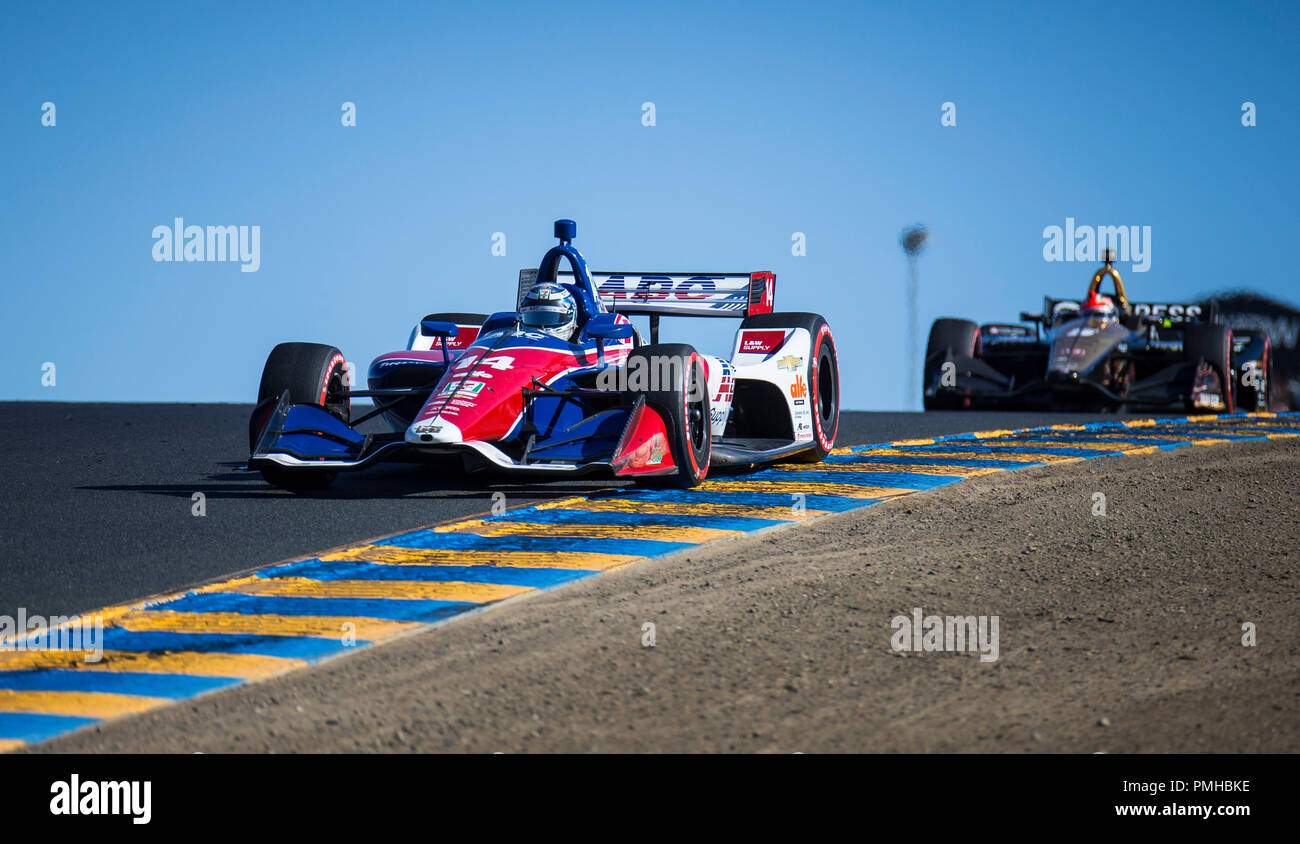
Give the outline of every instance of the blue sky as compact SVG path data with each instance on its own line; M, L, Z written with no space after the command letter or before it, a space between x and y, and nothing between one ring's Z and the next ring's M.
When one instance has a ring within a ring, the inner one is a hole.
M404 344L414 321L429 311L509 309L519 268L537 265L558 216L578 220L578 245L596 269L776 271L778 308L825 313L838 337L845 408L901 408L907 379L900 228L920 220L933 232L920 266L922 334L938 315L1010 320L1048 294L1078 295L1094 267L1043 260L1046 225L1151 225L1150 271L1125 274L1132 298L1179 301L1222 287L1250 286L1294 302L1300 298L1290 247L1296 222L1300 5L1280 4L690 3L497 4L33 4L7 9L0 37L0 290L6 329L0 340L0 400L252 401L266 353L279 340L327 341L361 363ZM237 263L155 263L151 231L179 216L192 225L260 225L260 270L244 273ZM725 355L735 323L677 320L663 334ZM342 102L356 103L357 126L340 125ZM1256 103L1257 126L1241 126L1242 102ZM807 256L791 255L791 233L806 233ZM41 126L42 102L56 104L56 126ZM506 257L491 255L493 232L506 233ZM942 103L955 103L957 125L941 126ZM45 361L57 364L56 387L40 383ZM641 125L644 101L655 102L656 126Z

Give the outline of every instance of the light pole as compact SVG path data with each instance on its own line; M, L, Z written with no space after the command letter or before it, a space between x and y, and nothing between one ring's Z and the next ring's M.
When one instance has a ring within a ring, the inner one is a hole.
M918 308L918 282L917 261L920 254L925 248L928 238L928 231L922 224L915 224L904 229L900 235L900 244L908 258L909 272L907 291L907 335L908 357L910 369L904 381L905 387L905 397L903 406L906 410L912 408L921 389L920 378Z

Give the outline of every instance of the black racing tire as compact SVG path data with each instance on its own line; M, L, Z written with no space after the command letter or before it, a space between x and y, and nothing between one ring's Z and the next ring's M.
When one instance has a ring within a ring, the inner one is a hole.
M636 479L640 486L686 488L697 486L707 475L711 453L710 399L707 378L703 358L691 345L666 343L641 346L629 352L626 366L634 366L633 361L638 358L646 359L647 372L660 373L664 370L654 359L675 358L685 363L666 368L670 383L652 383L644 393L647 404L659 412L668 423L671 451L677 470L674 474Z
M924 389L937 375L950 348L954 354L978 357L980 350L980 330L978 324L969 320L953 318L941 318L934 321L929 334L922 374L923 406L925 410L944 410L967 409L972 405L969 390L959 394L951 392L941 393L935 396L924 396Z
M1271 408L1271 396L1273 380L1271 339L1265 335L1256 335L1242 352L1248 360L1253 360L1258 362L1252 373L1243 366L1238 367L1237 379L1234 391L1234 406L1243 412L1268 412ZM1255 378L1263 378L1262 386ZM1243 359L1239 355L1238 362Z
M790 457L788 462L815 463L823 461L832 451L838 431L840 400L838 361L833 336L825 318L819 314L807 312L776 312L750 316L743 321L741 328L801 328L807 330L811 338L811 353L806 365L805 375L813 428L812 448Z
M269 403L271 408L285 390L289 392L290 401L296 404L314 404L322 407L346 423L350 418L350 403L346 359L337 348L323 344L291 342L278 344L268 356L259 386L258 407L250 424L250 453L256 445L267 416L265 409ZM337 473L311 469L267 468L262 469L264 479L275 486L296 491L323 489L331 484Z
M1183 327L1183 349L1184 359L1193 366L1198 366L1202 361L1213 369L1223 388L1223 396L1226 412L1233 413L1235 406L1235 394L1234 371L1231 363L1232 349L1232 331L1228 326L1214 323L1202 324L1194 323ZM1192 403L1192 398L1189 394L1185 400L1186 409L1190 412L1197 412Z

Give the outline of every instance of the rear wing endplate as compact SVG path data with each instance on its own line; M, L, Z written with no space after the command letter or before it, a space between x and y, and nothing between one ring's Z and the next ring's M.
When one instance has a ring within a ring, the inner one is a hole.
M1149 316L1169 320L1173 323L1202 322L1213 322L1217 316L1217 302L1212 301L1201 303L1189 303L1129 302L1130 312L1138 316ZM1055 299L1051 297L1044 297L1044 316L1053 319L1060 310L1078 310L1083 304L1075 299Z

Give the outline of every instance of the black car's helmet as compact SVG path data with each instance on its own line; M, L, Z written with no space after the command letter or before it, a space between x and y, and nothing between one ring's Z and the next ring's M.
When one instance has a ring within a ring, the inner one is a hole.
M537 283L527 291L519 307L519 320L521 327L544 332L565 340L570 340L577 322L577 305L572 293L560 284L549 282Z

